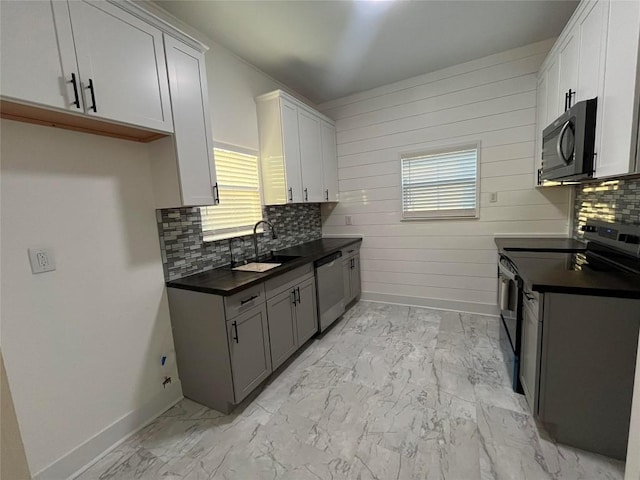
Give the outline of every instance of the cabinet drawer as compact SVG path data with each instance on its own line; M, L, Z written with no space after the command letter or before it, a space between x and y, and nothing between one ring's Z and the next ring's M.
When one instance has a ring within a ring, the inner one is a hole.
M265 293L264 284L260 284L228 297L224 297L225 315L227 320L231 319L255 306L265 302Z
M291 271L278 276L265 282L266 297L270 299L312 276L313 276L313 264L310 263Z
M354 244L356 245L351 245L342 249L341 252L342 252L343 260L352 257L360 252L360 244Z

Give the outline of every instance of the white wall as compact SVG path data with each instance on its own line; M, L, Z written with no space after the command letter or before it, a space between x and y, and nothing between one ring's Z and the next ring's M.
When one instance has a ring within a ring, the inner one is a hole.
M496 293L496 252L494 236L500 234L568 234L569 208L569 188L535 190L533 186L533 166L536 93L536 71L554 42L549 40L487 57L319 105L322 111L337 121L340 201L333 210L324 208L323 234L362 234L364 238L361 255L363 298L479 312L495 313ZM452 220L401 222L399 153L480 140L481 144L480 218L476 220ZM498 202L489 203L490 192L498 192ZM345 226L345 215L351 215L353 226Z
M147 146L127 141L2 120L1 164L2 272L2 348L31 472L35 474L124 416L152 401L168 404L177 397L174 389L162 390L160 358L173 347L156 224ZM31 275L26 248L44 245L53 249L57 268L54 272ZM176 380L175 365L167 371Z
M174 364L167 373L175 379L171 389L162 390L160 356L173 348L156 223L147 145L3 120L1 124L1 175L2 349L31 472L45 478L63 478L181 395ZM283 86L215 43L207 42L211 47L206 57L214 141L258 150L257 117L253 97ZM30 274L26 248L41 245L54 248L57 271L38 275Z

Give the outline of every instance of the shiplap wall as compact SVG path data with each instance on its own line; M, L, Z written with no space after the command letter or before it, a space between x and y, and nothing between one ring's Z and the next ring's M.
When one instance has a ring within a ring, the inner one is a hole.
M495 235L567 235L569 229L570 191L568 187L535 189L533 176L534 132L536 113L536 72L554 41L550 39L319 105L322 111L337 121L340 203L323 207L323 235L361 234L364 238L361 254L363 298L483 313L496 313L496 268L497 254L494 242ZM480 196L480 218L473 220L441 220L401 222L399 153L481 141ZM497 202L490 203L491 192L498 192ZM352 226L345 225L345 215L351 216Z

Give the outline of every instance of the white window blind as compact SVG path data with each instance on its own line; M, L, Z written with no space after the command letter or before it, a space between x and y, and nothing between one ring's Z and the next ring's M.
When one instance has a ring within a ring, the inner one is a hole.
M203 235L205 241L218 240L253 233L253 225L262 218L262 207L257 156L219 148L215 148L214 151L220 204L210 207L204 207L200 209L202 221Z
M447 217L478 217L478 145L467 146L425 153L401 155L402 200L403 218L408 219L429 219Z

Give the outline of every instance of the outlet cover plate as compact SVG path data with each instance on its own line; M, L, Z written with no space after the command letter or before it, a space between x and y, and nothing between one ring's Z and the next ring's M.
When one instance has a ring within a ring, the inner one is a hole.
M56 270L53 254L50 248L29 248L28 251L31 268L33 274L48 272Z

